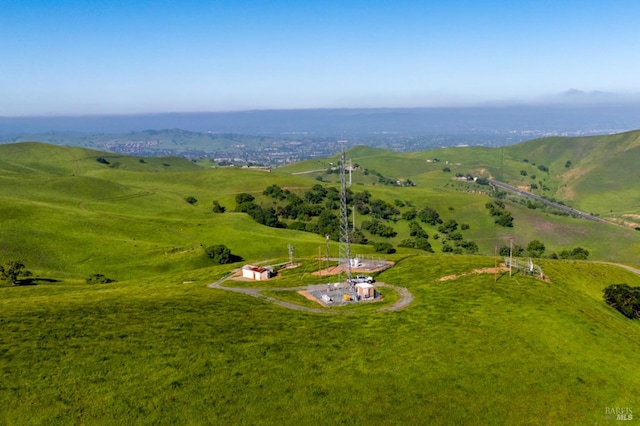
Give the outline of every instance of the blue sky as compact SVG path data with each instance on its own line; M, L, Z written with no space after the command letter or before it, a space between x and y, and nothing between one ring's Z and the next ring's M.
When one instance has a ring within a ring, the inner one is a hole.
M636 24L640 9L638 0L592 1L436 1L212 1L4 0L0 14L0 116L212 111L284 108L456 106L501 102L539 101L570 89L640 94L640 25Z

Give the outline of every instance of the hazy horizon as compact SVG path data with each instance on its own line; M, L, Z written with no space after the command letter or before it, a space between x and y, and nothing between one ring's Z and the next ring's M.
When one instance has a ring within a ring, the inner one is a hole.
M8 42L0 46L3 55L0 117L40 116L115 115L193 112L226 112L294 109L456 107L574 102L625 102L640 99L640 57L635 54L640 28L636 24L640 3L628 1L583 3L575 0L544 4L508 4L487 0L476 2L336 2L332 1L214 2L199 0L176 3L155 2L146 4L118 0L103 4L72 1L8 1L0 18L0 37Z

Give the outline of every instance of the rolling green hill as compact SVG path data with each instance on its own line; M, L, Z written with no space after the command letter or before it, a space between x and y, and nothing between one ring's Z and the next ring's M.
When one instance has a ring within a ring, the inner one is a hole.
M206 287L242 264L214 265L204 254L203 245L224 244L248 263L285 261L288 244L295 244L295 255L306 267L283 272L279 282L313 284L326 281L309 273L325 243L324 235L259 225L246 214L234 212L236 194L250 193L261 206L277 208L285 204L262 194L272 184L303 196L314 184L336 188L337 175L325 172L338 158L314 160L268 171L230 168L206 169L184 159L127 157L88 150L27 143L0 145L0 262L19 258L39 279L31 286L0 287L0 424L222 423L277 424L479 423L484 424L606 424L607 408L638 407L640 323L625 318L602 301L602 288L618 282L640 287L640 277L617 266L585 261L537 259L550 282L520 275L472 273L494 265L493 250L513 237L520 246L534 239L544 241L548 253L579 246L589 249L591 259L640 266L639 232L627 227L591 222L532 208L511 195L502 200L515 219L513 229L496 225L485 204L494 201L485 185L455 179L455 173L486 173L517 185L521 167L548 166L547 192L560 191L562 175L554 170L565 165L569 151L553 151L547 139L508 150L461 148L406 154L360 147L348 151L354 165L352 193L369 191L372 198L396 206L401 213L430 205L444 220L470 225L461 235L479 246L478 256L442 253L446 236L434 225L422 223L435 254L397 246L409 236L409 221L399 217L384 222L399 233L388 240L364 231L370 240L391 242L398 253L384 256L397 263L375 279L409 289L415 298L409 307L395 312L355 309L332 315L290 310L262 299ZM569 171L597 163L596 143L589 154L571 160ZM117 280L116 284L90 285L84 279L97 272ZM373 245L354 245L352 252L374 255ZM228 208L223 214L211 213L213 200ZM409 178L416 186L398 187L388 183ZM613 137L632 148L633 134ZM356 227L372 217L356 213ZM585 172L583 182L598 181ZM264 285L279 288L278 278ZM286 299L295 302L298 296L292 293Z

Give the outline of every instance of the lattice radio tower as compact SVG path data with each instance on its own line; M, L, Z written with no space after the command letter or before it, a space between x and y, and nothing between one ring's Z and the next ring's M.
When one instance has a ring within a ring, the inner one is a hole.
M347 204L347 194L346 190L347 186L346 171L346 155L345 151L346 141L342 140L338 141L342 146L340 165L341 188L340 199L340 230L339 253L339 257L342 264L339 269L339 281L348 283L351 289L352 285L351 255L350 250L349 223L349 210Z

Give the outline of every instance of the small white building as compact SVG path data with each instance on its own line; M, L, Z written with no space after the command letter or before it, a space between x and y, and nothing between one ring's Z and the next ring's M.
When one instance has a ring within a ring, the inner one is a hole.
M272 275L272 270L269 268L265 268L257 266L249 265L245 265L242 269L242 274L243 278L247 278L253 280L259 281L264 280L268 280Z
M375 294L375 289L373 285L368 283L359 283L355 285L356 291L359 297L363 299L369 299L374 298Z

